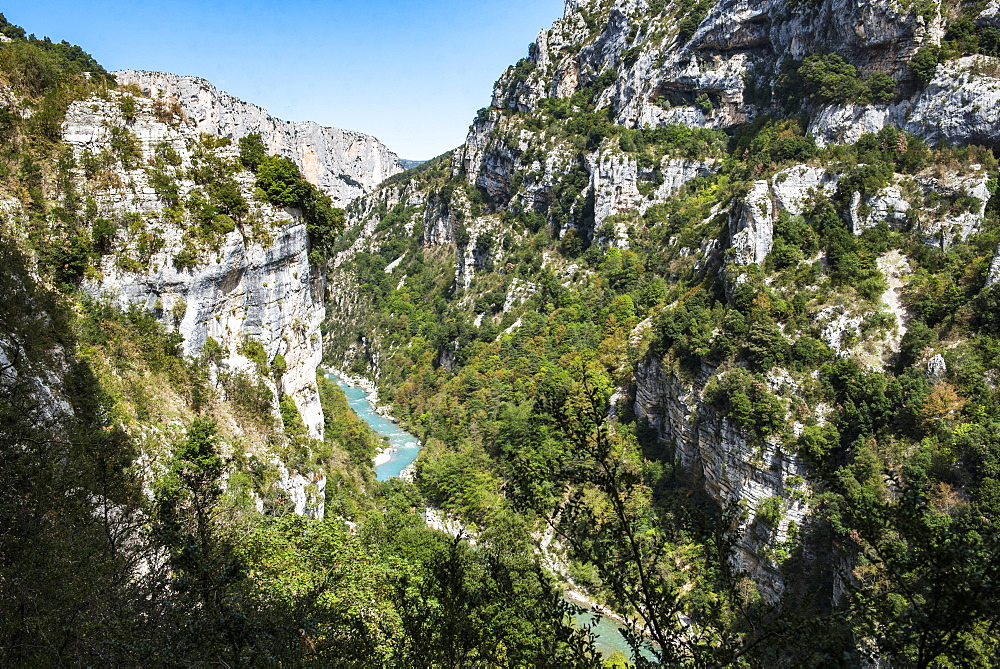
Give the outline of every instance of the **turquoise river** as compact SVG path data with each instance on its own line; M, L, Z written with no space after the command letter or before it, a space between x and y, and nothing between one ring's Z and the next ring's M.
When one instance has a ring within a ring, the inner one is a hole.
M385 481L399 476L402 471L416 460L420 447L420 442L415 436L405 431L396 423L376 413L368 399L367 391L363 388L351 385L336 376L327 373L328 378L337 382L346 395L348 405L381 436L386 437L393 452L389 461L376 467L376 476L379 481ZM620 627L614 620L598 614L592 631L596 638L597 647L605 658L609 658L618 653L627 658L632 658L632 652L619 631ZM595 619L592 610L574 617L579 625L591 625ZM644 653L647 658L652 659L652 654Z

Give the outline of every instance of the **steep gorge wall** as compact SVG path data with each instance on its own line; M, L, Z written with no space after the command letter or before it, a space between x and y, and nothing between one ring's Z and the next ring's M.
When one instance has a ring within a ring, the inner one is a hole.
M711 497L724 507L742 507L746 512L734 529L738 537L732 561L737 570L749 574L769 598L777 598L783 590L783 576L774 559L773 548L785 541L806 523L809 507L805 500L805 482L808 472L805 463L795 454L784 449L778 439L754 441L704 400L703 394L706 384L719 371L706 364L692 381L685 382L675 371L664 367L663 361L651 357L639 362L635 371L636 392L634 404L635 414L647 420L665 448L664 458L678 462L698 478ZM757 516L765 500L776 497L782 499L783 513L776 527L771 527ZM785 380L775 378L773 391Z
M398 157L376 139L358 132L324 127L312 122L295 123L274 118L262 107L244 102L216 88L203 79L170 74L140 71L123 71L114 73L120 83L135 85L152 98L178 103L197 132L228 138L234 141L258 132L271 152L294 160L307 180L331 197L336 205L343 207L354 199L370 191L387 178L404 170Z
M219 237L215 249L207 242L192 242L193 223L177 217L151 183L146 168L168 149L175 152L180 161L173 173L180 201L199 189L187 176L203 130L175 118L165 121L157 117L152 100L113 93L108 100L96 98L72 104L64 124L64 136L80 165L110 149L113 135L126 131L137 140L141 155L129 168L118 162L99 177L103 185L83 185L96 204L96 214L110 221L129 222L117 235L118 252L103 255L100 267L86 282L87 289L124 307L134 303L149 310L184 337L184 354L198 356L210 336L223 346L222 366L233 369L254 369L254 364L239 352L250 337L259 341L272 362L278 354L285 358L287 370L279 381L282 390L294 399L312 436L322 437L323 423L315 375L321 356L320 324L325 313L322 301L322 277L310 266L307 227L296 210L281 210L253 200L254 177L245 171L234 176L251 209L246 223ZM133 120L124 117L120 107L124 99L135 99L137 110ZM236 161L236 148L231 146L214 150L224 160ZM197 250L197 260L181 265L177 258ZM78 175L82 184L89 184L81 168Z

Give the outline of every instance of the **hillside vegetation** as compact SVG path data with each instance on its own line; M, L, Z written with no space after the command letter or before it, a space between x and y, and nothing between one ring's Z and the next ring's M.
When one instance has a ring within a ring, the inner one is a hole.
M186 120L175 100L148 100L133 89L123 88L80 48L36 39L3 22L0 67L4 104L2 142L2 303L0 307L0 474L4 483L0 527L0 660L6 666L167 666L220 663L229 666L293 665L424 666L468 660L536 664L567 654L588 658L586 639L561 623L559 599L531 559L524 529L498 530L503 540L478 550L427 529L411 511L414 491L375 483L372 458L382 442L348 407L341 389L323 377L315 380L322 406L322 440L311 435L295 401L281 390L299 370L246 335L235 352L210 336L194 351L179 333L189 305L175 297L124 307L100 288L111 277L140 275L164 260L178 274L201 271L238 234L247 246L266 246L300 215L310 238L302 251L318 266L343 223L343 215L287 160L266 154L258 136L231 148L228 139L201 135L178 150L167 142L148 149L135 135L135 122L184 129ZM82 102L87 113L104 114L102 150L80 152L62 138L67 109ZM116 211L105 204L141 194L146 183L158 202L153 210Z
M647 634L632 637L668 664L824 666L876 657L895 666L989 665L996 657L997 549L995 472L998 346L995 330L1000 213L995 145L950 144L889 125L842 143L825 141L821 122L836 104L886 105L924 94L909 70L879 71L866 52L844 55L817 52L792 61L756 45L745 47L746 58L781 62L770 81L744 77L743 102L684 78L690 76L654 63L698 61L702 81L736 57L719 45L725 10L591 1L566 14L496 86L492 107L481 110L464 147L389 181L351 207L332 278L326 355L336 364L379 379L381 395L426 445L418 461L417 486L426 499L483 532L513 516L527 522L559 577L622 614ZM933 51L949 68L969 53L991 54L990 47L957 36L983 7L935 13L948 35ZM638 106L692 120L650 127L627 116ZM651 101L629 86L654 87L657 77L673 81ZM987 60L967 80L993 86ZM735 121L753 93L754 118ZM915 72L928 52L913 44ZM800 7L776 21L806 20Z
M725 2L577 1L499 81L461 148L399 174L341 211L286 157L270 155L260 134L231 138L199 133L180 100L120 85L79 47L34 38L0 18L0 195L0 477L0 661L6 665L529 667L624 666L625 658L602 659L577 600L617 615L638 666L994 666L998 658L1000 515L1000 207L994 95L998 82L996 14L981 4L895 3L811 2L772 0L736 13ZM376 482L371 459L384 442L350 410L340 388L316 368L321 355L327 366L378 381L380 398L423 443L413 482ZM450 533L427 528L429 519L443 517Z

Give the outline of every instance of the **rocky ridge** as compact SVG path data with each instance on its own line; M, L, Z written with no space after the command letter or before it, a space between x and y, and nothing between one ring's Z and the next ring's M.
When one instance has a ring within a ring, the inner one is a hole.
M157 99L177 104L197 132L237 140L253 133L259 133L270 152L294 160L307 180L331 197L336 205L343 207L354 199L370 191L387 178L404 170L399 158L375 138L356 132L321 126L313 122L295 123L274 118L262 107L245 102L219 90L203 79L172 74L140 71L119 71L114 74L121 84L138 86L143 93Z
M827 0L809 8L786 0L752 3L741 0L724 0L711 7L690 36L678 35L676 21L649 22L650 13L665 12L661 3L638 0L595 0L567 3L564 17L539 34L528 58L498 80L492 107L532 111L544 97L567 98L598 81L602 73L615 72L615 80L597 93L596 106L610 109L618 126L634 127L675 123L720 128L729 128L775 110L771 102L759 100L756 91L775 87L783 60L799 60L813 53L837 53L864 73L881 72L905 81L910 75L909 61L920 47L938 45L944 36L944 20L940 13L925 17L886 0L865 1ZM851 142L890 123L929 140L992 145L996 144L998 75L997 58L967 55L939 66L930 84L920 91L910 87L903 100L887 105L816 106L810 132L822 141ZM978 20L993 20L988 6Z

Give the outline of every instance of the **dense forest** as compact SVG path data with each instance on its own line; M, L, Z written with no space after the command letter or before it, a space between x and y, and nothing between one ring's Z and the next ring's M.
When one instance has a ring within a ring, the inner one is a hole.
M827 105L888 105L933 88L936 75L958 58L983 58L966 77L996 77L997 32L975 24L984 7L910 4L906 19L942 22L936 44L913 46L900 71L879 71L826 51L783 61L770 82L748 75L739 83L758 113L737 123L720 122L734 104L715 89L659 88L642 103L705 122L624 123L628 71L697 41L713 3L617 3L594 0L566 13L566 48L553 51L568 62L598 43L614 62L562 76L539 45L499 79L492 105L480 111L465 146L396 176L341 211L287 156L271 155L259 133L233 139L195 133L180 103L122 85L79 47L37 38L0 18L0 285L0 609L0 659L7 666L542 666L992 666L997 663L1000 583L1000 394L1000 207L996 145L929 140L892 124L841 142L818 141L813 122ZM318 347L298 311L281 350L255 338L184 340L191 327L247 327L238 309L203 314L173 295L126 305L106 291L162 263L179 275L221 265L234 246L270 258L298 225L309 278L285 272L324 298L323 364L377 380L381 399L423 444L413 482L376 480L372 461L383 441L352 411L338 385L315 373L319 426L302 396L296 339ZM601 657L592 631L598 617L574 601L614 614L633 656ZM92 151L67 140L70 120L96 114L104 143ZM452 533L428 528L427 510L447 516ZM168 138L143 143L140 123ZM810 9L791 2L789 17Z

